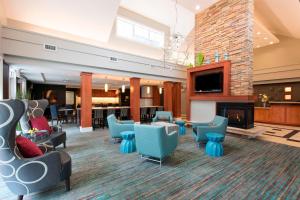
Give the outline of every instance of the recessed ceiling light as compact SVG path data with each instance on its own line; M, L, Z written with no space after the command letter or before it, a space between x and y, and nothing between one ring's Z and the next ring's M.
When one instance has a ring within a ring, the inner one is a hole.
M265 37L264 36L264 40L267 40L269 38Z
M270 44L273 44L275 42L271 41Z
M260 48L260 45L255 46L258 48Z
M262 33L258 31L257 34L258 35L260 35Z
M200 9L200 5L196 5L195 9L198 10Z

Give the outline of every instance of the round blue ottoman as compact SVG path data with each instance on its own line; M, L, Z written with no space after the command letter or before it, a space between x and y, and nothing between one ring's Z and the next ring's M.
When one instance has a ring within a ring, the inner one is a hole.
M208 139L205 150L207 155L214 157L219 157L223 156L224 152L223 146L222 143L224 140L224 135L217 133L207 133L206 135Z
M181 120L179 120L175 122L179 127L179 135L185 135L186 133L185 122Z
M123 153L131 153L136 151L135 136L135 135L134 131L123 131L125 132L121 132L121 135L123 139L120 146L120 152Z

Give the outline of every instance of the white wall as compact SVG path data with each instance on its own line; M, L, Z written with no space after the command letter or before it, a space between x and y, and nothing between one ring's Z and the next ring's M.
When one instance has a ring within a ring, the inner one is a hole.
M216 102L212 101L199 101L193 100L195 101L191 101L191 121L204 122L208 122L212 121L216 114Z
M262 83L275 82L283 82L296 81L300 81L300 39L296 39L284 36L276 35L280 41L280 43L256 49L254 49L254 63L253 72L254 84Z

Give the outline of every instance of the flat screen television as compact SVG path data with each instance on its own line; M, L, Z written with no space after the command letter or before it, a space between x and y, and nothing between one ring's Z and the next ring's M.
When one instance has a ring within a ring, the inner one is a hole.
M196 76L195 77L195 92L200 93L222 93L223 91L223 72L215 72L211 73L205 74L200 74Z

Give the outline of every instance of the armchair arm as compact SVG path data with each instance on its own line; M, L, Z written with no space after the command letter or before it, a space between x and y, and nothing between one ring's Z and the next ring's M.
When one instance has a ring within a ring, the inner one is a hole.
M59 181L60 183L60 179L62 168L61 160L60 155L58 151L53 151L38 157L26 159L23 160L25 165L25 163L27 163L31 162L32 164L28 167L24 167L22 170L22 176L25 177L39 177L42 179L41 180L34 184L32 189L31 192L39 191L40 189L50 187L48 186L56 185ZM30 180L33 178L29 179Z
M116 126L116 128L118 131L120 133L124 131L133 131L134 129L134 124L118 124L118 123L114 126Z
M210 125L208 124L212 122L192 122L192 128L194 128L198 126L208 126Z
M156 115L152 120L152 122L157 122L158 120L158 116Z
M178 132L176 131L174 131L169 134L167 134L167 140L168 152L170 153L177 147L178 143Z
M197 135L201 134L201 133L205 134L209 132L214 132L223 134L225 133L222 133L221 128L222 127L216 126L197 126Z
M172 117L171 115L169 121L170 119L170 123L173 123L174 121L173 115Z
M134 120L123 120L121 121L117 121L121 124L134 124L135 123Z

